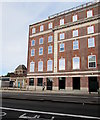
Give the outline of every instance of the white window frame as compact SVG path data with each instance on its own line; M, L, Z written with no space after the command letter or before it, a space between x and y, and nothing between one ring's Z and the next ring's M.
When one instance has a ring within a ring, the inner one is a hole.
M80 69L80 57L73 57L73 70L78 69ZM74 60L77 59L78 59L78 63L76 64Z
M52 46L50 46L52 45L48 46L48 54L52 54Z
M78 29L74 30L73 31L73 37L77 37L78 35Z
M36 28L33 27L32 30L32 34L36 33Z
M88 68L91 69L92 68L96 68L96 55L89 55L88 58ZM95 61L91 61L94 62L95 62L95 67L89 67L89 62L90 64L89 60L89 56L90 58L91 56L95 56Z
M35 40L34 40L31 41L31 46L35 46ZM34 45L33 42L33 41L34 41Z
M73 22L77 21L78 20L78 16L77 15L73 15Z
M43 61L39 61L38 64L38 71L41 71L39 72L43 71Z
M34 72L35 66L35 62L30 62L30 72Z
M51 35L49 36L48 37L48 43L52 42L53 38L53 36Z
M60 52L64 52L65 49L65 45L64 43L60 43L59 46L59 50ZM64 48L62 51L61 48L63 48ZM62 46L63 44L63 47Z
M73 43L73 50L75 50L79 49L79 40L74 40ZM76 44L76 42L77 42L77 43Z
M65 37L65 33L60 33L59 38L60 36L60 40L64 39Z
M51 21L48 25L48 29L51 29L53 27L53 23Z
M47 71L52 71L53 65L53 61L52 60L48 60L47 63ZM50 63L51 61L51 65Z
M40 47L39 50L39 55L43 55L43 47ZM41 49L42 49L42 50L41 51ZM41 52L42 52L42 53L41 54Z
M64 19L60 19L60 25L64 25Z
M93 37L89 38L88 39L88 48L95 47L95 38Z
M44 44L43 43L43 38L42 36L39 40L39 44ZM42 43L41 42L42 39Z
M35 56L35 49L31 49L31 56Z
M59 58L59 70L65 70L65 58L61 58L60 60Z
M88 10L87 13L87 18L92 17L93 17L93 10Z
M40 28L40 32L44 30L44 25L41 25Z
M87 27L87 33L89 34L94 33L94 26L92 26L94 25Z

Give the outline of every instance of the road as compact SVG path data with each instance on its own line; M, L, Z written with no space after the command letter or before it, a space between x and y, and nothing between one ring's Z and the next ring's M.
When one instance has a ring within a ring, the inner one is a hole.
M7 98L2 100L2 107L0 107L0 111L2 108L2 114L1 112L0 116L2 116L2 120L68 120L89 120L93 119L95 120L100 119L100 113L99 115L100 105L93 104L87 104L69 103L63 103L47 101L33 101L25 100L7 99Z

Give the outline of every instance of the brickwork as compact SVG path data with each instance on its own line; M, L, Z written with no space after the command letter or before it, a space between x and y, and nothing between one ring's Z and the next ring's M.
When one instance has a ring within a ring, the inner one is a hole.
M100 25L99 18L100 20L99 13L100 2L97 2L90 5L72 11L67 13L50 18L47 19L43 21L33 24L29 26L29 34L28 53L27 72L28 73L27 78L31 77L34 78L34 76L43 78L43 84L45 80L46 86L47 84L47 78L52 78L53 80L53 84L54 89L59 90L59 77L65 77L65 84L65 88L63 89L69 90L73 90L74 83L73 82L73 77L80 77L80 90L85 89L89 90L88 89L89 85L88 77L97 77L99 73L98 69L100 68L99 61L100 61L100 57L99 50L100 44L99 40L100 28L99 30ZM94 68L88 68L88 56L90 55L96 55L96 67ZM79 57L80 59L80 64L79 69L73 69L73 57ZM65 58L65 70L59 70L59 59L62 59L60 58ZM95 46L90 48L88 46L88 39L94 37L94 42ZM52 65L52 71L47 71L47 62L48 60L52 60L53 64ZM38 69L38 63L39 61L43 61L43 71L39 72ZM33 61L35 63L34 72L30 72L30 63ZM78 42L78 49L74 50L73 49L73 43L76 39ZM88 27L91 27L89 26L93 26L94 30L94 33L88 34ZM60 53L60 44L64 42L64 51ZM90 9L92 12L92 17L88 18L87 17L87 13ZM73 36L73 30L78 30L78 36L74 37ZM52 53L48 55L48 46L52 46ZM43 55L39 55L39 48L43 46ZM77 14L77 21L73 23L73 16ZM35 48L35 55L31 57L31 50ZM64 25L60 26L60 20L64 18ZM43 40L43 44L39 45L39 40L42 36ZM60 39L60 34L64 32L64 39ZM48 42L48 38L51 34L52 38L52 42ZM35 45L33 46L31 45L33 38L35 41ZM51 24L52 22L52 27L50 30L48 27L50 22ZM40 26L43 25L43 31L40 32ZM33 28L35 28L35 33L31 33ZM37 81L36 77L34 81ZM60 83L63 85L64 83Z

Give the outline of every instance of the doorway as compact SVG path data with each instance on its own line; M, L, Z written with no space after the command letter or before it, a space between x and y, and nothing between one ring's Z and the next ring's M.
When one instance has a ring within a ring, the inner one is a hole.
M47 78L47 90L52 90L52 82L53 80L49 78Z
M59 91L61 89L65 89L65 77L60 77L59 80Z
M97 92L98 88L98 86L97 77L90 77L88 78L89 86L89 92Z
M80 90L80 77L73 77L73 90Z
M20 82L18 82L18 88L20 88Z

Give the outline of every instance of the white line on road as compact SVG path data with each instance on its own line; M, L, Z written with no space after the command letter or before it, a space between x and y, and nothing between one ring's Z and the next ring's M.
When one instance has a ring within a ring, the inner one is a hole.
M6 113L4 112L0 112L0 118L2 116L6 116Z
M0 107L0 109L7 110L17 111L22 112L35 113L43 114L54 115L59 116L72 117L81 118L94 119L100 119L100 117L87 116L81 115L75 115L71 114L57 113L50 112L38 111L26 110L22 109L8 108L4 107Z

